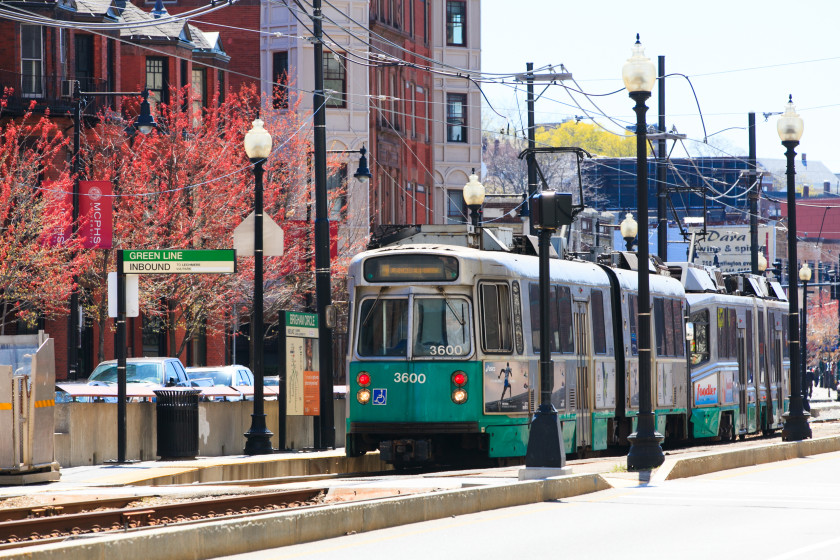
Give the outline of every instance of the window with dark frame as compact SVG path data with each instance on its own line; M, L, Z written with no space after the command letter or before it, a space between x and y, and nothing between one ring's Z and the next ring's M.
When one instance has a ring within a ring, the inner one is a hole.
M574 346L572 323L571 292L569 286L551 286L550 293L549 309L550 349L552 353L574 353ZM532 348L535 353L540 352L540 335L539 312L540 308L538 283L529 283L529 299L531 314Z
M466 46L466 2L462 0L447 0L446 5L446 41L448 46Z
M204 68L193 68L192 73L192 93L193 97L192 101L193 113L193 118L200 118L203 109L207 107L207 85L206 80L207 70Z
M487 282L480 285L482 329L482 343L484 351L495 353L511 353L513 349L512 338L511 312L509 286L504 283L493 283Z
M20 24L21 53L21 91L24 96L38 96L43 95L43 28L38 25L30 25Z
M594 345L593 346L594 354L606 354L607 350L605 326L604 306L603 299L603 292L599 290L592 290L591 295L591 307Z
M344 53L336 53L325 51L323 54L323 78L325 90L331 90L336 93L326 94L326 107L341 108L346 108L346 71L345 66L341 59Z
M328 199L330 207L329 215L331 220L342 220L346 218L347 210L347 163L342 163L327 179L327 185Z
M694 325L694 339L690 344L690 362L692 366L702 364L708 361L710 356L709 345L709 310L702 310L691 314L690 320Z
M159 103L168 103L168 82L166 58L160 57L146 57L146 87L152 94L149 98L149 102L153 110L156 108Z
M685 356L685 348L686 344L684 332L684 326L682 304L679 300L671 300L673 311L672 319L675 343L675 355L681 357Z
M467 143L467 121L466 114L467 94L448 93L447 96L447 118L446 122L447 130L447 142Z
M628 312L630 336L630 349L632 355L638 355L638 338L637 325L638 307L637 296L632 294L628 296Z
M273 90L273 106L277 109L284 109L288 108L288 74L289 70L288 51L277 51L272 54L272 70Z

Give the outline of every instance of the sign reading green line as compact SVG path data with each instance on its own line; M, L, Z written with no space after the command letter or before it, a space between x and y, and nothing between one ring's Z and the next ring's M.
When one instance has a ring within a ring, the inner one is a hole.
M228 274L235 273L235 251L231 249L207 250L169 249L165 250L123 250L123 274L194 274L207 273Z

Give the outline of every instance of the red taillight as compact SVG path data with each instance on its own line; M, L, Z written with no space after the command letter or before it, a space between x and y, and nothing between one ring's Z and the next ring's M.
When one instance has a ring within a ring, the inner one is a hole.
M467 376L464 372L458 371L453 374L451 378L452 382L457 386L460 387L466 384L467 380Z
M370 377L368 373L364 372L360 372L357 376L357 384L362 387L367 387L370 383Z

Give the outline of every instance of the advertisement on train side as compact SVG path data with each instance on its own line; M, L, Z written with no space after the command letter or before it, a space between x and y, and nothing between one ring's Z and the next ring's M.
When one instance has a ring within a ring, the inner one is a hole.
M716 375L712 375L694 383L694 402L695 406L712 405L718 404L718 381Z
M529 376L529 367L528 362L511 361L486 361L484 365L483 381L484 393L484 412L505 414L528 413L532 382Z

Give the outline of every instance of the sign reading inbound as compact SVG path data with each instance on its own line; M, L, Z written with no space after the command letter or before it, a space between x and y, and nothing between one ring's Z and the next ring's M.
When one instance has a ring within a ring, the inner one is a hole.
M123 250L123 274L183 274L206 273L228 274L235 273L235 251L231 249L207 250Z

